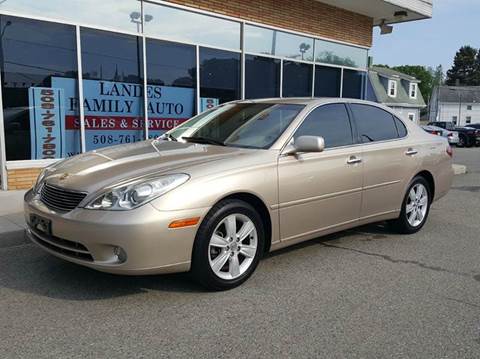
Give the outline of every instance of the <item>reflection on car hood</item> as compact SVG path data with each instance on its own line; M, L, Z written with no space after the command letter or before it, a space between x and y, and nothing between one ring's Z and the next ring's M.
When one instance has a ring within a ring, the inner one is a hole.
M189 173L192 168L212 162L234 157L251 150L247 150L233 147L226 147L167 141L151 140L132 144L115 146L82 154L63 161L49 169L46 179L51 184L75 190L87 191L91 193L122 181L146 175L179 172Z

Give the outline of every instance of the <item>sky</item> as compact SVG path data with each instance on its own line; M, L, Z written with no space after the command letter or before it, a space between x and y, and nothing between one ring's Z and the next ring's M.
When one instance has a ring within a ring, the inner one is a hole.
M469 45L476 48L480 48L480 0L433 0L433 19L395 24L393 33L389 35L381 35L378 26L374 31L373 45L369 55L373 57L373 64L387 64L391 66L402 65L421 65L435 67L441 63L445 72L452 67L454 55L462 45Z

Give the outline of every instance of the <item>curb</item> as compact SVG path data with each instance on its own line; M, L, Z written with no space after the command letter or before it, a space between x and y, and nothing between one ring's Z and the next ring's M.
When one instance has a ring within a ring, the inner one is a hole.
M0 249L22 245L26 244L31 242L27 238L25 229L15 231L7 232L1 234L0 243Z
M453 164L452 166L454 173L454 175L458 175L467 173L467 167L465 165Z

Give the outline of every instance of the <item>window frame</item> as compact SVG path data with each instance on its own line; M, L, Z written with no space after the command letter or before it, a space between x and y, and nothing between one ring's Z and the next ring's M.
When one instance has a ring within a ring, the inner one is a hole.
M348 105L349 110L354 123L355 129L357 136L357 140L359 145L374 145L379 143L383 143L396 141L403 140L409 137L410 133L406 124L400 118L390 111L388 111L382 107L378 106L374 104L357 102L349 102ZM391 115L394 126L397 133L397 137L389 139L369 142L363 142L358 130L358 120L351 106L352 105L360 105L372 107L383 111ZM405 127L407 132L406 136L401 137L398 130L395 119L398 119Z
M409 86L409 95L410 99L417 99L418 95L418 85L419 84L411 82ZM411 94L413 93L414 95Z
M396 98L397 96L397 87L398 85L396 80L389 79L388 82L387 95L392 98ZM393 89L393 94L391 93L392 91ZM392 86L393 84L393 88Z
M416 113L412 112L409 112L407 115L408 119L413 122L415 123L416 121Z

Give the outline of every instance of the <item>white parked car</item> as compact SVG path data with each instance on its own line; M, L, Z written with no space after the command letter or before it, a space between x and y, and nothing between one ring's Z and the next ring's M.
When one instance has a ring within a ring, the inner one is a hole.
M438 135L447 138L449 144L453 145L457 145L459 142L459 135L457 131L453 131L442 128L437 126L427 125L425 126L421 126L425 131L435 135Z

